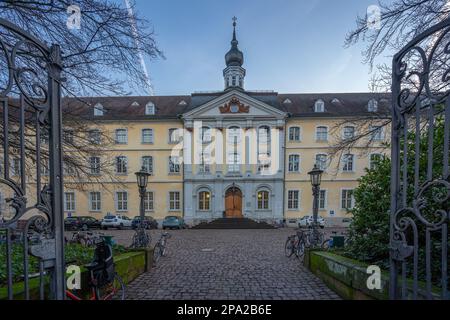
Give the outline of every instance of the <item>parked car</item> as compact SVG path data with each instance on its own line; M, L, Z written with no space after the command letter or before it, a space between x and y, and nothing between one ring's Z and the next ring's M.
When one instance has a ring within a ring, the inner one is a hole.
M65 229L68 230L81 230L86 231L90 229L99 229L101 226L101 222L98 220L92 217L88 216L78 216L74 217L67 217L64 221Z
M149 216L145 216L144 219L144 228L147 229L157 229L158 227L158 223L154 218ZM132 228L135 229L140 225L140 220L141 222L140 216L135 216L132 221Z
M299 220L298 226L301 228L302 227L308 227L312 226L313 222L313 216L308 215L303 217ZM317 221L320 227L323 228L324 228L325 224L325 220L323 217L319 216L317 217Z
M184 229L188 226L185 223L183 218L176 216L166 216L163 221L162 224L162 228L164 229L168 228L169 229Z
M130 228L132 227L132 220L126 216L120 215L108 215L103 218L101 225L102 229L115 228L119 229Z
M350 225L352 221L352 219L350 218L343 218L342 221L342 226L346 228L348 228Z

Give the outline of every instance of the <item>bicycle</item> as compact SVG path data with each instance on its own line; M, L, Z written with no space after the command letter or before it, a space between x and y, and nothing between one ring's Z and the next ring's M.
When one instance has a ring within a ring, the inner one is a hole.
M70 243L80 244L84 246L89 247L94 246L97 242L101 241L101 240L104 235L103 233L96 233L90 232L78 231L74 233L73 232L71 240L66 241Z
M115 272L112 251L112 247L103 240L96 244L96 248L94 254L94 258L92 262L84 266L89 272L90 276L88 284L91 290L88 300L110 300L114 299L123 300L125 299L125 286L120 276ZM66 290L66 298L73 300L85 300L70 289Z
M161 256L165 256L166 254L166 242L171 236L169 233L165 232L164 232L156 244L154 248L153 256L153 260L155 263L158 262Z
M299 230L295 235L289 236L285 244L285 254L287 257L291 257L294 253L298 259L304 255L305 248L309 248L310 246L309 235L302 230Z
M152 239L151 240L151 235L144 230L145 229L138 228L133 236L132 241L130 248L144 248L150 246Z

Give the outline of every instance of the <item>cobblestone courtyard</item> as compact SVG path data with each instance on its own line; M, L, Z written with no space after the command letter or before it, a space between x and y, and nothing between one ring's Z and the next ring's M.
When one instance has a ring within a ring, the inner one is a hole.
M151 271L142 275L133 282L127 286L127 299L191 299L196 300L221 299L338 299L337 295L333 292L319 279L302 266L298 260L294 258L289 259L284 256L283 248L287 235L293 233L293 230L285 229L277 230L193 230L171 231L172 237L168 242L168 252ZM129 239L129 231L110 231L119 242L127 244L124 239ZM158 238L161 231L152 230L153 243Z

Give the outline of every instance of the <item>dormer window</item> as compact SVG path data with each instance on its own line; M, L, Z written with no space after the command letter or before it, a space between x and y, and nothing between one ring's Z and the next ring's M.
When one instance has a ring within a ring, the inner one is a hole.
M288 99L285 99L283 103L286 104L290 104L293 102L291 100L287 98Z
M140 106L138 105L140 104L136 101L135 101L130 105L134 107Z
M103 116L104 114L104 110L103 106L99 103L97 103L94 107L94 116Z
M368 112L377 112L378 110L378 103L375 99L371 99L368 103Z
M145 115L154 115L155 113L155 105L151 102L147 103L147 104L145 108Z
M334 98L332 101L333 104L337 104L341 102L340 101L338 98Z
M180 104L178 105L185 106L187 105L186 101L182 100L178 103Z
M314 111L320 113L325 111L325 105L323 100L317 100L315 103Z

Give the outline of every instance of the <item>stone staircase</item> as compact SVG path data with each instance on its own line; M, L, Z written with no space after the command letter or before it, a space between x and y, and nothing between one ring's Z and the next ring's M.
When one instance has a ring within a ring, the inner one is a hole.
M275 229L274 226L265 222L257 222L251 219L245 218L221 218L212 221L208 223L204 222L197 225L190 229Z

